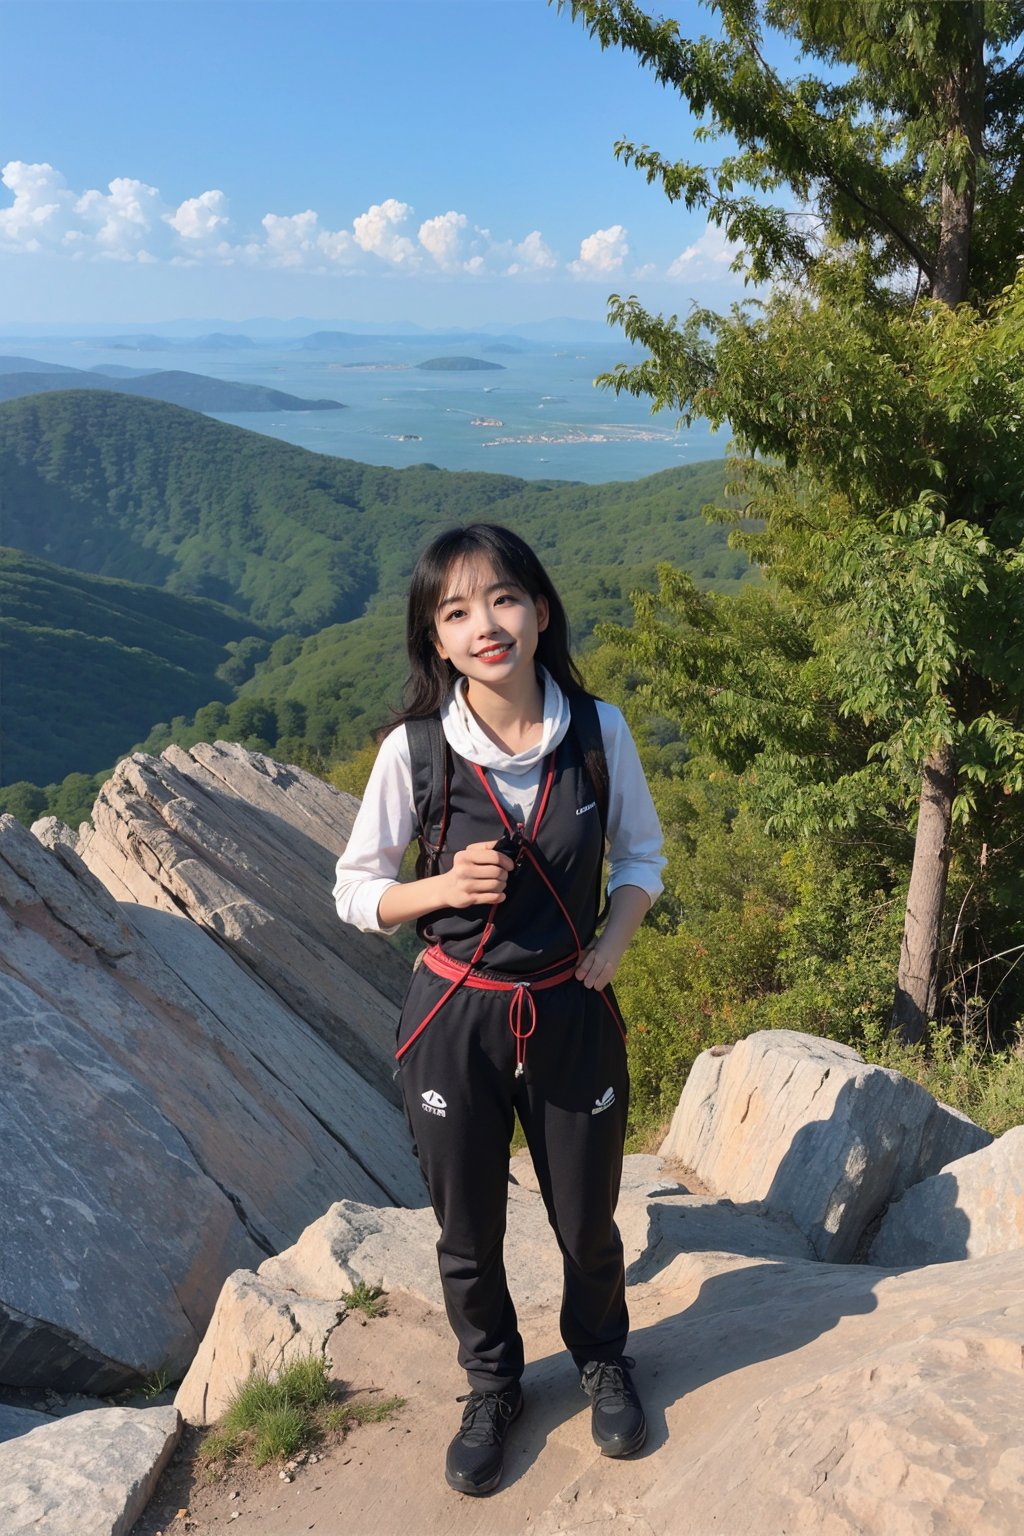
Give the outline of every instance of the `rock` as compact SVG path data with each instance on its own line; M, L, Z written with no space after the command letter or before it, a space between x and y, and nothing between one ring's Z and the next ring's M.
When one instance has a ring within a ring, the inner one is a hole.
M525 1389L529 1408L509 1438L506 1482L486 1503L488 1536L640 1533L644 1536L801 1536L1017 1536L1024 1527L1024 1467L1018 1446L1024 1402L1024 1314L1019 1255L1011 1254L901 1273L813 1260L805 1237L760 1209L679 1193L674 1176L651 1158L626 1159L618 1218L627 1243L630 1344L651 1427L645 1456L610 1464L591 1443L589 1410L558 1334L559 1264L537 1261L546 1219L525 1158L515 1158L506 1257L527 1351ZM325 1335L332 1376L356 1389L408 1399L391 1432L361 1438L358 1457L328 1459L321 1503L310 1492L302 1518L329 1524L343 1508L347 1529L399 1536L410 1529L453 1530L451 1497L439 1472L463 1389L452 1340L434 1289L433 1231L425 1213L371 1210L348 1203L333 1210L294 1246L249 1277L251 1305L291 1305L308 1288L311 1304L358 1280L400 1275L409 1289L392 1289L387 1315L369 1322L350 1310ZM222 1330L215 1353L243 1346L259 1317L241 1311L237 1345ZM267 1536L286 1536L295 1520L269 1510L262 1516Z
M981 1150L947 1164L940 1173L913 1186L888 1208L870 1249L870 1262L888 1267L927 1265L1024 1249L1024 1126L1013 1128Z
M229 1275L221 1292L214 1316L174 1401L185 1420L198 1424L214 1423L226 1410L235 1392L254 1370L272 1376L291 1360L325 1352L331 1333L346 1312L339 1296L326 1300L273 1286L246 1269Z
M781 1030L756 1033L737 1043L728 1053L706 1052L695 1062L661 1152L694 1172L714 1192L791 1219L808 1238L818 1259L841 1261L851 1259L867 1227L889 1201L952 1160L986 1145L992 1137L965 1117L935 1101L924 1089L893 1071L866 1064L854 1049L836 1042Z
M342 1191L371 1203L423 1199L401 1115L212 938L181 915L118 904L61 840L50 854L12 818L0 818L0 1032L6 1064L0 1086L0 1379L12 1384L107 1392L157 1370L185 1371L206 1326L225 1275L285 1246Z
M0 1443L19 1437L32 1429L51 1422L47 1413L27 1408L17 1407L0 1403Z
M46 816L32 823L30 830L33 836L47 848L53 849L62 844L76 851L78 844L78 834L56 816Z
M207 1423L218 1419L251 1369L274 1371L289 1358L325 1350L345 1310L341 1299L359 1285L406 1293L439 1313L444 1309L436 1261L437 1222L431 1209L374 1208L342 1200L311 1225L291 1248L261 1263L256 1274L241 1271L226 1282L208 1333L174 1401L188 1422ZM629 1281L651 1277L684 1252L733 1256L810 1256L807 1240L794 1228L762 1214L739 1213L730 1203L688 1196L673 1176L665 1176L656 1157L627 1157L616 1219L623 1237ZM550 1310L557 1315L562 1289L562 1261L540 1197L529 1186L535 1182L528 1154L513 1160L517 1184L510 1185L506 1266L517 1307L524 1311Z
M173 1406L138 1410L102 1408L35 1428L18 1438L0 1445L0 1483L4 1497L0 1509L0 1536L127 1536L144 1509L181 1433L181 1419Z
M408 968L384 939L342 926L331 899L335 861L349 834L357 803L304 772L227 743L184 750L171 746L159 760L140 753L122 762L98 796L93 813L96 830L84 832L79 849L86 864L114 894L175 915L187 914L256 975L384 1097L398 1105L392 1057L399 1005L408 979Z

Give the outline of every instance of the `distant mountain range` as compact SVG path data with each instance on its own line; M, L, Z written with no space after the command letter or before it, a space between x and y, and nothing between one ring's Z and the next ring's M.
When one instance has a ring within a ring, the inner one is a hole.
M4 336L44 340L73 339L105 340L136 347L141 342L175 342L190 346L277 344L319 332L425 340L435 338L447 344L480 337L549 343L606 340L609 334L604 318L556 317L512 324L507 320L484 322L475 327L423 325L407 320L325 319L256 317L240 321L206 317L124 325L121 335L111 338L108 326L95 323L6 323L0 333Z
M85 389L101 390L153 399L203 412L226 414L250 412L317 411L345 409L340 402L324 399L309 400L264 386L226 381L188 372L136 370L112 365L89 371L38 362L31 359L7 356L0 358L0 402L49 392Z

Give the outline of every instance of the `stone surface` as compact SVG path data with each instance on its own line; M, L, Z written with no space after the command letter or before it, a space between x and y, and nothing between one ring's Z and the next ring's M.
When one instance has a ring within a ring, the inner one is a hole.
M0 1446L0 1536L128 1536L137 1517L141 1514L179 1438L182 1420L173 1406L144 1409L104 1408L46 1424Z
M855 1050L835 1042L783 1030L753 1033L726 1052L706 1052L695 1062L661 1152L694 1172L712 1191L739 1203L751 1202L792 1220L809 1239L818 1258L841 1262L852 1257L867 1228L888 1202L951 1161L988 1144L991 1137L965 1117L936 1102L925 1090L894 1071L866 1064Z
M293 1359L326 1351L331 1333L347 1311L339 1295L327 1300L271 1284L246 1269L230 1274L223 1287L214 1316L174 1402L187 1421L207 1425L222 1416L239 1386L255 1371L272 1375Z
M180 913L115 901L64 838L45 828L52 853L9 817L0 820L0 1034L5 1062L0 1087L0 1381L106 1393L158 1369L184 1372L205 1329L225 1275L287 1245L340 1194L372 1204L424 1199L401 1114L223 946Z
M445 1317L431 1297L432 1233L425 1214L337 1207L290 1251L264 1263L239 1314L244 1334L260 1328L258 1306L277 1316L311 1286L313 1305L352 1279L401 1274L411 1288L391 1290L388 1316L369 1322L350 1310L325 1333L335 1378L360 1393L400 1393L408 1403L392 1424L370 1427L296 1484L286 1502L270 1498L246 1511L259 1536L292 1536L297 1529L334 1529L342 1509L346 1529L390 1536L427 1529L435 1536L595 1536L800 1536L1017 1536L1024 1527L1024 1461L1019 1450L1024 1406L1024 1300L1019 1253L901 1272L809 1259L807 1240L760 1209L680 1193L673 1173L652 1159L627 1159L619 1214L629 1257L630 1344L651 1427L648 1446L639 1458L609 1463L591 1443L588 1406L558 1335L559 1265L536 1262L545 1220L526 1159L516 1158L507 1250L510 1281L526 1345L525 1412L509 1435L504 1483L488 1500L453 1499L441 1477L444 1449L459 1415L456 1394L465 1390ZM198 1536L219 1531L222 1509L211 1505L209 1516L191 1513Z
M940 1173L915 1185L889 1206L870 1249L870 1262L888 1267L919 1266L1024 1249L1024 1127L1015 1127L979 1151L948 1164ZM1020 1255L1024 1281L1024 1254Z
M373 1208L346 1200L333 1206L287 1250L262 1262L256 1275L243 1271L231 1276L223 1289L211 1327L177 1395L176 1404L189 1422L207 1423L221 1415L238 1386L253 1367L273 1370L290 1354L322 1349L339 1318L339 1300L358 1285L403 1292L439 1312L444 1308L436 1262L437 1223L431 1209ZM655 1157L626 1157L617 1219L624 1245L628 1280L650 1279L683 1251L697 1255L811 1257L808 1242L796 1229L761 1212L737 1211L730 1203L688 1195L673 1175L666 1176ZM562 1264L527 1153L515 1157L509 1195L506 1266L518 1309L558 1312L562 1285Z
M0 1443L19 1437L32 1429L52 1422L47 1414L27 1408L12 1406L0 1403Z
M95 831L83 830L78 848L85 862L113 893L169 913L188 915L240 960L383 1096L398 1105L392 1058L399 1006L409 974L406 966L382 937L361 934L340 924L331 897L335 861L349 834L357 803L304 772L234 745L218 743L185 751L172 746L158 759L139 754L122 762L98 796L93 812Z

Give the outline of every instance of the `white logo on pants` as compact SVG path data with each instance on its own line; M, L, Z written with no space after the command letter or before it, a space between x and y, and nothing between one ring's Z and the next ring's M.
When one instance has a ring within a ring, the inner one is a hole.
M422 1108L427 1112L444 1119L447 1105L444 1098L435 1090L427 1090L421 1095L422 1101Z
M602 1112L613 1105L615 1101L615 1092L613 1087L609 1087L601 1097L597 1099L591 1112L593 1116Z

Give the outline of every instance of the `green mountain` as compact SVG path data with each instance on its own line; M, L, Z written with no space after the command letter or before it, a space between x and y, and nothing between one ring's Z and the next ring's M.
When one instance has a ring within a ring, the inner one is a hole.
M309 400L260 385L237 383L182 371L139 372L127 370L117 375L35 364L22 370L0 369L0 401L50 392L85 389L105 391L158 400L199 411L226 414L249 412L338 410L345 408L340 402L325 399Z
M0 703L1 783L57 781L73 770L94 770L110 764L147 733L158 713L191 713L213 699L229 700L235 695L231 683L218 675L218 667L229 669L237 642L252 632L251 620L218 605L120 581L66 570L12 549L0 548L0 665L4 679Z
M6 543L57 564L212 599L249 615L254 624L306 633L360 616L374 594L403 591L419 547L443 527L485 516L506 522L535 544L543 557L568 567L645 565L672 559L720 589L744 577L746 557L728 549L723 531L700 517L700 506L722 494L722 461L670 470L638 482L592 486L474 473L449 473L428 465L397 471L317 454L168 405L108 393L71 391L0 404L0 519Z
M537 547L563 592L578 643L602 619L628 619L630 590L652 584L659 560L686 566L700 583L726 591L751 575L744 556L728 548L722 530L700 517L700 506L721 497L724 467L720 460L664 472L638 482L595 486L443 472L427 464L399 472L319 455L172 406L108 393L74 391L30 397L0 406L0 519L7 544L17 546L2 568L6 671L4 779L51 783L70 771L95 773L143 739L154 749L182 736L200 705L203 729L326 754L359 746L397 698L404 672L402 596L418 549L441 528L487 516L512 526Z

